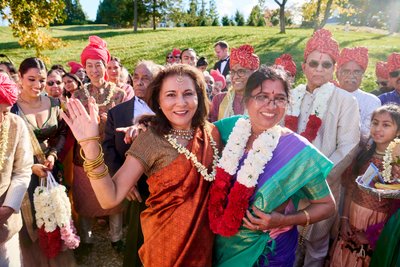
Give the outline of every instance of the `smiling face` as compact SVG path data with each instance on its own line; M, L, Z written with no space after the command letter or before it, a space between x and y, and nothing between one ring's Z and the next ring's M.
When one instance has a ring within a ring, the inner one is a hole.
M7 115L10 111L12 106L7 104L0 104L0 125L1 125Z
M104 78L106 70L106 68L102 60L98 59L87 59L85 68L87 75L92 82L99 82Z
M364 71L356 62L352 61L351 61L344 64L338 69L337 73L337 77L341 88L344 89L349 92L353 92L359 88L361 84Z
M195 113L198 107L198 97L195 88L195 83L190 77L186 75L181 76L173 75L166 78L165 79L162 84L159 97L159 104L162 111L174 129L187 130L191 128L192 120Z
M372 138L376 144L378 150L384 152L387 147L392 140L400 133L398 127L388 112L382 112L374 115L371 122L370 132Z
M243 94L246 84L248 79L254 71L243 67L239 64L235 64L231 69L230 72L231 84L236 93Z
M320 53L320 52L316 50L311 53L308 56L305 63L302 64L302 68L305 75L307 79L307 86L311 91L319 87L333 79L334 67L334 62L328 54L324 53ZM315 64L318 63L316 67L312 65Z
M64 86L65 90L71 93L78 89L78 83L72 78L68 76L64 76L63 78Z
M120 82L119 81L119 77L121 76L121 68L120 64L116 61L115 60L111 60L107 65L107 73L110 81L116 83Z
M279 123L285 115L287 103L287 96L282 81L278 80L264 80L261 86L256 87L251 93L250 98L246 101L246 105L254 133L260 133L268 129L273 127Z
M24 75L20 75L21 88L22 87L21 93L28 96L29 97L38 97L41 93L45 87L46 83L46 72L45 70L41 70L37 68L30 68L30 69L26 71Z
M61 75L56 71L53 71L49 76L48 74L46 85L46 92L47 92L49 96L56 98L60 97L62 95L64 88L64 83L63 83Z

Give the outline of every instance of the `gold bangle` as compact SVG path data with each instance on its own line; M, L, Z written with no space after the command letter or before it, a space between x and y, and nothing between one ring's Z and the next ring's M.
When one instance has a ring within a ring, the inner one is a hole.
M310 223L310 216L308 212L304 209L303 208L302 213L303 211L306 217L306 222L305 227L307 227Z
M309 213L306 210L302 209L304 210L300 210L305 213L306 219L306 223L301 232L299 236L298 241L299 247L302 247L304 242L304 238L306 234L308 226L309 226L310 221L310 217Z
M340 216L340 219L349 220L349 217L345 216Z
M87 175L90 180L96 180L104 178L109 173L107 165L104 165L104 169L103 171L99 173L92 171L88 172Z
M79 140L78 139L78 144L80 144L84 142L91 141L93 140L98 141L100 140L100 136L95 136L87 138L86 138Z

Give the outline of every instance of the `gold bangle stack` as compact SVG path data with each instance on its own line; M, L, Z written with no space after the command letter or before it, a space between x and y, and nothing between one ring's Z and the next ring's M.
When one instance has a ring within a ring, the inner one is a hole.
M94 180L96 180L104 178L108 173L108 168L104 163L104 155L102 147L99 142L98 144L100 149L99 155L93 160L90 160L84 157L84 153L82 147L80 150L80 154L81 156L84 160L83 167L89 179ZM95 172L94 170L104 165L104 170L101 172ZM95 139L90 139L93 140L97 140ZM86 140L84 141L88 141L90 140Z
M302 209L304 210L300 210L305 214L306 218L306 223L303 228L300 235L299 236L299 240L298 242L300 247L303 246L304 241L304 237L306 233L307 229L308 225L309 227L310 221L310 217L309 213L306 210Z
M80 144L84 142L90 141L94 140L92 141L98 141L100 140L100 136L94 136L92 137L86 138L79 140L78 139L78 144Z

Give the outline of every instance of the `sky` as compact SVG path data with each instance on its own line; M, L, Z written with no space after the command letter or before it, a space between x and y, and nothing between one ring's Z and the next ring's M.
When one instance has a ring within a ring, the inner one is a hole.
M217 0L216 3L218 11L220 18L224 15L233 16L238 9L244 16L247 20L252 8L259 2L256 0ZM80 1L84 11L90 20L95 20L97 10L100 0L84 0ZM267 7L271 9L275 9L279 7L273 0L266 0ZM286 6L290 6L296 3L296 4L304 2L305 0L296 1L292 0L289 0Z

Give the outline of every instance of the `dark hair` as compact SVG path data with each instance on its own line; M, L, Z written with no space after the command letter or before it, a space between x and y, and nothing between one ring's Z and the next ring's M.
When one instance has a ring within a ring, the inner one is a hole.
M382 114L386 113L389 114L394 123L396 124L397 128L397 132L399 132L400 130L400 107L396 104L389 104L379 107L375 110L373 112L371 116L371 122L377 114ZM359 153L356 158L356 162L353 170L354 174L359 175L361 168L365 163L369 161L375 152L376 147L376 143L373 141L370 147L368 149L365 145L363 148Z
M111 61L116 61L121 68L123 66L120 59L117 57L111 56L110 59L109 63Z
M213 47L216 48L214 47L219 46L224 49L225 49L229 48L229 46L227 42L225 41L221 41L223 40L216 42Z
M17 71L15 67L11 62L2 61L1 60L0 65L5 65L7 67L8 71L11 74L9 75L13 75L17 74Z
M209 65L207 60L206 58L202 56L202 57L199 58L196 65L198 67L203 66L207 66Z
M59 76L63 77L63 76L65 73L66 72L62 73L63 72L59 70L61 69L50 69L47 73L47 77L49 76L54 72L58 74Z
M197 68L184 64L175 64L162 69L148 87L146 101L151 109L155 112L155 116L147 117L143 118L143 121L152 121L152 127L161 135L167 134L171 128L171 126L165 115L160 108L159 101L161 88L166 78L177 75L189 76L194 82L198 100L198 106L192 120L192 127L196 128L204 125L208 117L209 105L206 90L206 84L204 80L204 76L202 74Z
M277 80L281 81L284 87L285 93L288 98L290 94L291 84L289 80L289 77L285 71L280 69L276 69L276 68L264 65L262 65L258 70L251 74L247 81L244 93L243 102L247 102L251 96L253 91L258 87L262 85L265 80L271 80L275 81Z
M51 70L57 70L60 74L61 76L65 74L66 72L67 74L67 72L61 64L57 64L53 65L50 69Z
M181 51L180 58L182 61L182 56L184 52L189 51L194 52L196 55L197 57L197 55L196 51L192 48L188 48L184 49Z
M78 85L77 91L78 90L79 90L83 88L83 84L82 82L77 75L70 73L65 73L62 77L62 78L67 77L68 77L74 80ZM68 96L66 97L71 97L72 95L71 93L66 90L65 89L64 87L63 95L64 97Z
M46 73L47 71L45 64L41 59L33 57L30 58L25 58L27 59L23 60L19 67L19 72L21 76L25 75L29 70L29 69L36 68L40 70L44 70Z

